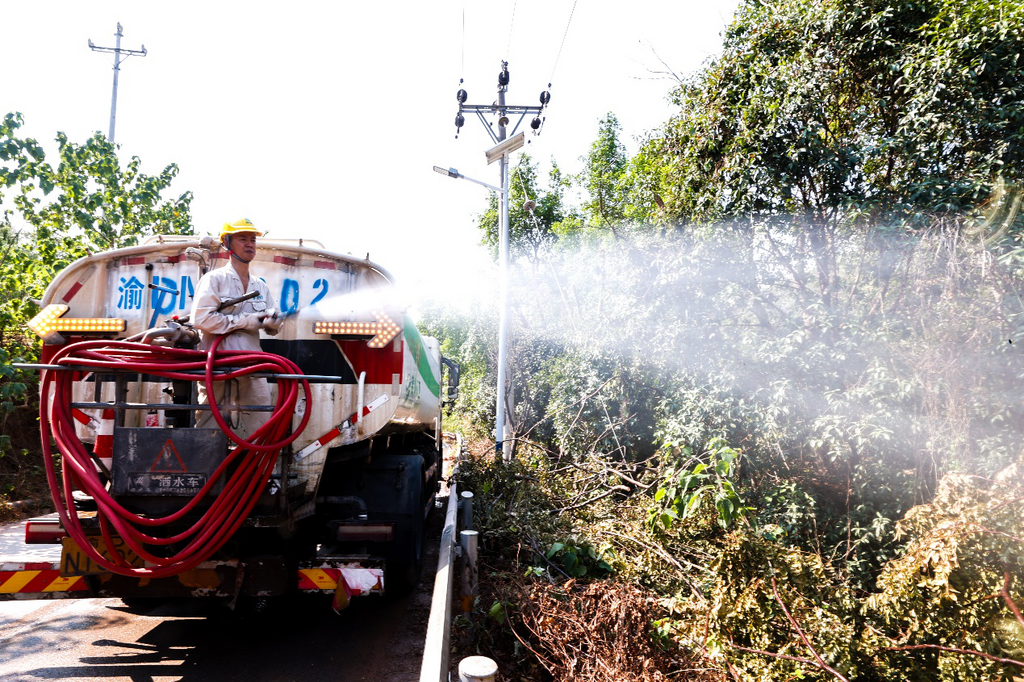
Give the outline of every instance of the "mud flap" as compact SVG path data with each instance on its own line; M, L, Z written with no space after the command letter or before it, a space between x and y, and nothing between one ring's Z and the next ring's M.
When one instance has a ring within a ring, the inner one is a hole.
M347 582L343 573L339 577L332 601L332 609L338 614L349 606L353 593Z

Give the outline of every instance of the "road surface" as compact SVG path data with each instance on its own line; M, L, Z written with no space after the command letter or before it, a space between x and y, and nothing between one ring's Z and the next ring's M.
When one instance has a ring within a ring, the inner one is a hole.
M72 599L29 601L0 601L0 681L25 682L42 680L151 682L180 681L341 681L408 682L418 679L443 515L436 509L428 524L420 586L416 591L401 597L354 599L350 608L339 615L330 610L328 599L296 599L270 606L266 613L235 613L197 601L158 601L131 609L119 599ZM22 524L0 527L0 553L6 561L14 548L36 561L49 559L45 552L60 552L57 546L24 546Z

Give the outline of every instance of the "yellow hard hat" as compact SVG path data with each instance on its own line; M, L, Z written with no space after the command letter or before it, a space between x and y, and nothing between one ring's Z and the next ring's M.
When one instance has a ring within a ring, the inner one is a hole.
M262 233L256 229L252 222L246 218L242 218L231 222L225 223L220 232L219 238L223 241L224 237L228 235L246 232L255 233L257 237L261 237Z

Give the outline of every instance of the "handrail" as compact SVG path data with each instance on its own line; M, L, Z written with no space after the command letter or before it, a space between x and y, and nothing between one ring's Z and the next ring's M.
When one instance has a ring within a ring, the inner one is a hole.
M147 374L136 369L113 367L105 367L101 369L89 366L30 363L10 363L12 368L20 370L42 370L77 371L98 374L114 374L118 373ZM347 383L344 377L331 375L289 374L277 373L257 372L246 375L255 378L267 378L305 380L311 383ZM179 371L175 373L196 376L199 380L205 377L204 372ZM234 369L239 367L225 365L222 369Z

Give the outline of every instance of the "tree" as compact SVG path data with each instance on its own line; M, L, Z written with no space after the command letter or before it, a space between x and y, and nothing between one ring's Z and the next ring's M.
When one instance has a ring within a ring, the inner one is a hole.
M167 200L163 196L178 172L176 164L167 165L157 176L141 172L141 160L134 156L123 169L118 159L115 146L98 133L82 144L71 142L62 132L56 135L58 161L55 167L48 162L43 147L35 140L17 135L24 119L19 113L8 113L0 122L0 309L0 423L9 434L12 415L24 413L33 419L32 376L23 376L9 365L17 359L34 360L38 353L38 340L27 335L25 324L37 311L36 303L56 274L74 260L93 252L133 245L150 234L192 234L189 191ZM0 457L8 448L25 449L33 445L0 440ZM20 430L32 434L32 428Z
M43 148L33 139L16 135L24 120L20 114L9 113L0 124L0 205L3 209L0 236L3 253L0 264L0 337L8 348L19 333L18 328L35 310L30 300L39 298L54 274L74 260L91 252L134 245L147 234L192 234L190 208L192 193L187 191L170 200L162 197L179 171L173 163L153 177L141 171L141 160L136 156L122 169L114 146L98 133L82 144L70 142L64 133L57 133L59 163L55 167L48 163ZM31 345L18 350L30 352Z
M913 226L927 223L932 215L967 210L987 198L998 179L1019 180L1024 172L1024 90L1024 64L1018 49L1024 34L1024 8L1016 2L977 0L856 0L767 2L754 0L743 5L726 33L723 55L699 76L677 88L674 96L681 112L647 143L659 160L649 171L672 216L686 220L705 220L733 216L775 217L796 215L827 232L850 220L865 216Z
M573 220L574 216L563 204L563 194L566 184L556 163L549 174L550 186L547 190L540 186L537 176L538 168L529 155L522 153L509 172L509 223L510 257L524 256L533 261L537 260L541 251L558 240L558 232L563 221ZM482 243L490 247L493 255L497 257L499 242L499 206L497 194L491 193L487 210L478 216L478 226L484 234Z
M625 147L619 139L622 127L615 115L610 112L600 121L597 139L592 143L589 153L583 158L584 168L578 180L590 196L583 206L587 223L595 227L610 229L614 234L617 226L625 220L630 198L630 189L626 182L629 166L629 160Z
M82 250L95 251L134 245L143 236L150 234L186 234L191 232L190 214L191 192L186 192L171 200L164 199L160 194L169 188L178 171L176 164L167 165L158 175L153 176L140 172L141 160L134 156L122 170L114 145L98 132L83 144L71 143L63 132L57 134L59 164L55 168L47 163L40 147L34 140L19 140L13 135L22 122L19 114L8 114L0 131L0 158L8 187L18 184L13 201L22 220L36 230L36 240L45 242L51 234L54 238L72 237Z

